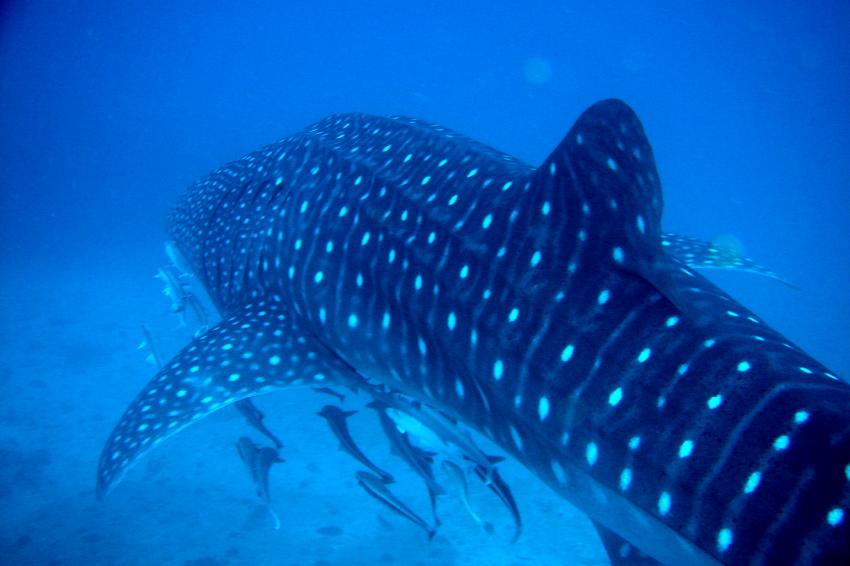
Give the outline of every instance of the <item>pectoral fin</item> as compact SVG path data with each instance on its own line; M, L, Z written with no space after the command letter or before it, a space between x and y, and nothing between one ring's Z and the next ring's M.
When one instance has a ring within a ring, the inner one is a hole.
M347 368L302 330L281 302L251 304L233 314L194 340L158 372L126 410L105 445L99 463L97 482L97 496L101 499L140 457L154 446L194 422L221 408L240 400L302 382L318 383Z

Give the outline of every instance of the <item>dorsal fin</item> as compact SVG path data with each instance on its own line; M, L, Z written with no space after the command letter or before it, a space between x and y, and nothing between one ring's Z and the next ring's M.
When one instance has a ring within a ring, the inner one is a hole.
M600 217L600 224L611 241L622 241L625 247L634 251L652 248L653 253L661 249L661 218L663 203L661 188L653 153L640 122L633 110L621 101L613 99L596 103L582 114L564 139L541 167L546 173L552 164L567 165L577 181L584 200L590 207L590 217ZM618 222L609 221L612 214L619 218Z
M611 99L594 104L580 116L565 138L543 163L536 174L539 182L553 178L556 187L570 187L572 203L586 217L590 232L587 236L599 249L593 261L604 262L608 268L624 271L642 278L652 285L682 312L699 324L706 314L684 299L681 287L677 282L677 275L682 266L664 253L662 245L661 217L663 205L661 186L652 151L641 124L633 110L622 101Z

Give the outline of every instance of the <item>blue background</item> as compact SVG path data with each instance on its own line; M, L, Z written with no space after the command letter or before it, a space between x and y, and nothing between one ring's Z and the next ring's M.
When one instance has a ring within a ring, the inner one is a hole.
M665 229L707 239L731 233L743 243L747 254L802 287L797 292L765 278L739 273L707 273L740 300L844 378L850 375L850 6L841 0L804 3L787 1L597 2L326 2L103 2L97 1L5 2L0 10L0 263L2 274L3 391L6 409L29 394L40 427L58 413L38 413L50 395L73 407L103 398L102 415L90 422L93 453L80 460L80 477L93 479L95 454L121 409L152 371L114 358L115 346L103 337L116 329L103 315L124 316L134 329L148 304L165 308L148 280L160 263L167 211L186 186L215 167L303 127L331 112L350 111L412 115L438 122L535 164L542 161L585 107L601 98L620 97L637 109L652 142L665 190ZM76 399L63 382L70 373L92 396ZM27 390L36 369L45 385L40 393ZM124 375L104 377L105 355ZM551 71L551 76L528 76L534 61ZM137 335L120 335L133 355ZM86 335L84 355L74 339ZM76 352L63 358L56 353L68 347Z

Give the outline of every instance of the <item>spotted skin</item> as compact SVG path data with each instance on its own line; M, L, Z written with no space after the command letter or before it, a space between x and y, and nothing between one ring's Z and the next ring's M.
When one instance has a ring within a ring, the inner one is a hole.
M670 233L665 233L662 237L662 244L667 252L681 260L688 266L701 269L717 269L752 272L778 281L794 289L800 289L796 285L783 278L772 270L757 263L751 259L744 256L737 250L718 244L682 235Z
M694 271L664 251L661 230L661 189L651 150L638 119L626 105L613 99L588 108L546 161L537 169L440 127L417 120L349 114L332 116L299 133L226 165L192 187L170 219L175 242L225 318L162 369L125 413L106 445L98 474L98 492L103 495L142 453L172 433L228 403L302 381L337 380L357 374L407 393L488 436L596 522L612 549L620 539L660 562L698 564L848 563L850 553L850 387Z

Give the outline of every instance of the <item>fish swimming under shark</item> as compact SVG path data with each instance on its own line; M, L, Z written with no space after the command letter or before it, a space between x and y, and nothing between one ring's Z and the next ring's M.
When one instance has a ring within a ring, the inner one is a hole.
M248 397L234 403L234 405L237 409L245 418L249 425L268 438L273 442L277 450L283 449L283 444L275 434L271 432L264 423L265 416Z
M338 407L331 405L325 405L317 414L326 419L331 430L340 442L340 449L347 453L371 470L385 483L393 483L394 479L392 475L379 467L370 460L361 450L352 437L348 428L347 419L358 411L344 411Z
M446 493L444 489L435 479L432 468L434 454L423 450L413 445L407 433L400 430L395 422L386 412L389 407L379 401L374 401L366 405L375 411L378 416L381 427L390 445L391 451L405 461L408 465L425 483L431 505L434 526L440 526L441 522L437 513L437 497Z
M362 471L356 471L356 478L359 485L371 496L383 504L386 508L407 519L412 523L420 527L427 533L429 542L433 539L436 534L437 526L430 525L391 492L386 483L381 477L370 472Z
M214 171L191 188L171 216L169 230L185 262L202 283L224 318L164 366L127 409L106 443L98 466L97 493L102 498L145 452L184 427L237 400L299 384L328 386L356 374L417 400L490 438L594 521L615 564L632 548L667 564L850 564L850 386L678 259L665 252L661 236L662 193L651 148L636 114L621 101L607 100L587 109L547 159L536 168L442 127L418 119L337 114Z
M258 446L249 437L240 437L235 445L240 458L243 462L255 487L257 496L262 499L274 522L274 528L279 530L281 523L279 517L272 507L269 485L269 479L270 469L273 464L284 462L275 448Z

